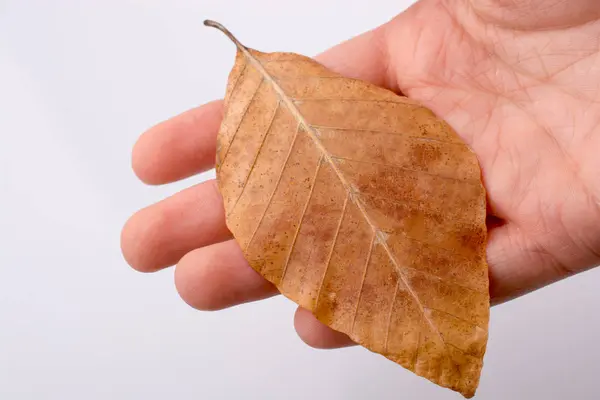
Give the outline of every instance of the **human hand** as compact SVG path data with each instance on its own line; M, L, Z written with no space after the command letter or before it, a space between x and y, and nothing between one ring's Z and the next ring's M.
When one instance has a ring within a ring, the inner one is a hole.
M489 204L489 233L487 254L490 271L490 292L493 304L505 301L600 263L600 156L600 101L600 4L595 0L549 3L543 0L422 0L387 24L340 45L316 58L326 66L344 75L369 81L416 99L447 121L476 153L480 161ZM127 223L122 233L122 247L126 259L136 270L151 272L176 264L175 283L184 301L201 310L215 310L276 295L278 290L250 268L226 227L223 206L215 181L206 181L136 213ZM149 130L140 138L133 151L133 170L145 183L162 185L214 167L216 138L222 114L222 101L216 101L178 116ZM352 344L347 337L322 325L307 310L297 309L295 327L303 340L314 347L338 347Z

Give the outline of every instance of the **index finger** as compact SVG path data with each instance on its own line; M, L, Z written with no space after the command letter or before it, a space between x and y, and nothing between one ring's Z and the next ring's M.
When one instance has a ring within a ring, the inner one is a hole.
M213 168L215 163L216 141L217 133L222 119L223 101L217 100L187 111L157 125L151 128L140 136L134 147L132 155L132 167L139 179L148 184L161 184L173 182Z

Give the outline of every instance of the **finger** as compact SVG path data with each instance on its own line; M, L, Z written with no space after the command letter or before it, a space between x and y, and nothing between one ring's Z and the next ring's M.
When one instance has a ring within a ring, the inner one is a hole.
M372 30L355 37L338 45L314 58L328 68L346 77L364 80L379 86L383 87L396 91L398 90L396 79L396 75L390 67L390 59L388 50L389 36L389 24L384 24Z
M144 272L151 272L175 264L188 252L194 249L226 240L231 238L231 234L226 227L223 206L223 201L214 179L192 187L162 201L139 211L130 218L125 225L121 237L121 245L124 256L127 261L134 269Z
M175 271L175 282L177 290L184 301L194 308L207 311L218 310L240 304L264 299L275 295L279 293L275 287L250 267L247 263L239 246L234 240L228 241L197 249L185 255L177 265Z
M600 3L596 0L559 1L551 2L545 0L475 0L470 6L483 21L488 22L500 27L525 31L546 30L569 27L578 26L600 18Z
M332 349L352 346L357 345L348 336L340 332L333 330L321 322L309 311L301 307L298 307L294 317L294 326L300 338L307 344L312 347L320 349Z
M568 268L560 261L558 257L540 245L534 237L527 234L514 224L509 223L500 227L490 230L488 238L487 251L487 256L489 267L490 293L492 305L497 305L513 299L572 275L576 272Z
M142 181L149 184L162 184L185 178L212 168L215 162L216 136L222 117L222 101L214 101L198 108L190 110L157 125L141 135L134 147L132 157L133 170Z

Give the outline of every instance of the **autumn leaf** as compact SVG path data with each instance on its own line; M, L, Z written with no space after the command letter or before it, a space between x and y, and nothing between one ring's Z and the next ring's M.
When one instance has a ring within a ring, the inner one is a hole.
M237 45L237 57L227 85L224 119L218 135L217 176L229 227L250 265L294 302L311 311L319 320L363 346L444 387L472 398L478 385L487 342L489 313L488 272L485 255L486 237L486 200L477 158L447 123L416 102L360 80L344 78L309 58L291 53L262 53L245 47L218 22L205 23L222 31Z

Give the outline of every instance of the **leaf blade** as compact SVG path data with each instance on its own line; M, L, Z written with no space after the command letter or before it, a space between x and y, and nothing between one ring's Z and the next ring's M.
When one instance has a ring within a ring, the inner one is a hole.
M479 238L485 226L485 192L480 181L477 160L449 126L418 104L366 83L337 76L312 60L298 55L275 53L267 54L248 49L233 39L239 49L235 70L242 70L241 64L259 73L270 103L277 100L275 112L264 101L243 116L237 129L244 131L236 140L254 143L256 134L243 135L253 128L261 133L260 115L273 115L250 166L241 149L228 165L221 163L218 168L218 179L226 204L237 193L232 210L227 217L228 226L242 247L251 266L280 288L283 294L314 313L320 320L373 351L380 353L434 382L471 397L477 387L487 335L489 307L485 245ZM354 149L344 159L333 155L331 148L345 146L340 134L328 141L323 139L325 130L386 133L403 138L408 150L416 148L412 142L418 137L425 145L410 167L394 166L384 159L380 164L370 161L371 170L351 153L373 154L372 138L355 136ZM465 264L453 264L454 281L448 278L448 272L430 268L420 275L417 258L406 242L424 240L422 265L435 264L436 246L466 258ZM271 161L260 154L269 151L267 133L289 139L289 119L298 123L284 163L276 162L278 173L276 180L266 167ZM434 222L423 222L425 213L433 215L428 221L443 220L443 206L449 200L471 213L437 237L426 230L436 226ZM417 200L416 206L422 214L408 212L402 217L392 208L372 199L370 195L380 193L395 199L403 192ZM228 102L219 141L232 139L227 148L232 148L237 136L230 133L237 114L227 112ZM427 179L428 170L437 159L439 171L459 171L444 177L438 173ZM400 227L395 234L382 229L387 216ZM280 124L275 115L280 108L288 113L288 125ZM226 99L234 99L238 85L230 79ZM272 189L268 198L255 187L256 181ZM236 169L249 170L242 181L232 179ZM442 162L431 146L446 147ZM251 198L242 200L247 185L254 186ZM345 163L361 164L353 174ZM469 310L464 316L454 303ZM435 180L449 179L452 183L431 183ZM250 128L242 128L244 120L249 121ZM403 265L412 259L410 267Z

